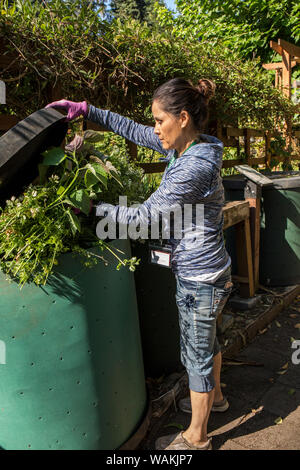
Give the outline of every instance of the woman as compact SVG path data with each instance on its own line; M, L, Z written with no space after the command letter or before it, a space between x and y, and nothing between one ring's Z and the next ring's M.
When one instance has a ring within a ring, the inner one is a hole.
M168 164L159 187L139 208L131 208L116 206L109 209L110 215L115 222L125 223L133 219L138 223L149 222L151 218L151 208L160 207L162 212L166 208L178 205L183 209L185 205L204 206L204 226L199 229L205 234L202 242L191 243L191 236L199 227L193 210L191 229L185 231L180 239L171 239L172 249L172 267L177 283L176 300L179 312L181 360L187 371L189 379L190 397L180 401L180 406L183 411L192 413L191 422L187 430L174 435L162 437L156 441L156 449L175 450L212 450L211 440L207 436L207 423L211 411L226 411L229 405L220 388L221 354L216 335L216 324L217 316L222 310L231 291L231 260L225 249L222 229L224 194L220 172L222 161L223 144L217 138L200 133L208 119L208 103L216 88L213 82L203 79L195 86L185 79L175 78L161 85L154 93L152 105L155 127L144 126L136 123L115 113L88 106L86 102L76 103L64 100L52 103L47 106L61 108L68 111L67 120L73 119L81 115L94 122L99 124L137 144L153 149L168 157Z

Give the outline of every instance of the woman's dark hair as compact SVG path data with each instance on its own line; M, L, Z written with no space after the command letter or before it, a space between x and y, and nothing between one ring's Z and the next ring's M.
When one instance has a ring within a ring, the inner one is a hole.
M211 80L201 79L198 81L198 85L194 86L191 82L182 78L175 78L168 81L156 89L153 95L153 101L158 99L164 111L179 117L182 110L186 110L190 115L194 125L198 130L202 130L208 118L208 104L215 91L215 84Z

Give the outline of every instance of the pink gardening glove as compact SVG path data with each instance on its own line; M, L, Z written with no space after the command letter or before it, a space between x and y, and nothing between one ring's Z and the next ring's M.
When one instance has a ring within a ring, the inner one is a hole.
M64 110L68 112L66 119L68 121L74 120L76 118L80 116L82 116L86 118L88 114L88 106L86 101L80 102L74 102L63 99L62 100L56 101L49 104L44 108L55 108Z

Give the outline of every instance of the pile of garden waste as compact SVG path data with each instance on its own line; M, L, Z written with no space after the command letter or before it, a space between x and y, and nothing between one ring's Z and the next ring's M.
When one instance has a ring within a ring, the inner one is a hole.
M96 234L97 221L95 207L100 200L117 205L119 195L127 195L129 204L143 202L153 190L152 184L146 180L142 170L128 161L128 151L123 139L117 136L109 136L99 132L89 130L84 132L82 136L76 135L63 151L61 147L50 148L43 153L39 168L39 177L25 189L21 196L9 199L1 210L0 217L0 267L7 277L16 281L22 286L29 281L38 285L46 283L48 278L53 272L55 265L59 264L59 256L67 251L79 255L84 266L91 267L100 261L107 263L104 253L111 252L115 255L117 269L126 265L132 272L138 263L137 258L125 259L122 252L113 247L111 243L99 239ZM103 151L109 150L109 158ZM90 247L97 247L97 250L89 250Z

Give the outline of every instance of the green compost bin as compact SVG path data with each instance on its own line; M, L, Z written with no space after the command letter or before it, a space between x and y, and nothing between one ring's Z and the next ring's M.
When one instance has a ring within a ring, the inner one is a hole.
M33 284L26 284L21 291L16 282L8 282L4 274L0 273L1 294L0 335L1 352L0 367L0 447L9 450L37 449L104 450L116 449L131 437L143 419L146 406L146 394L135 286L133 274L126 267L117 272L115 259L105 256L112 261L107 267L102 262L93 268L84 268L78 258L69 253L61 256L60 263L46 285L40 287ZM131 257L129 241L120 240L111 244L124 252Z
M300 172L273 172L272 175L265 175L272 180L272 184L262 188L260 237L260 282L265 285L272 286L286 286L300 283ZM223 178L226 200L244 200L244 190L247 180L241 174ZM232 257L233 267L233 273L236 273L235 233L234 228L226 229L226 247Z

